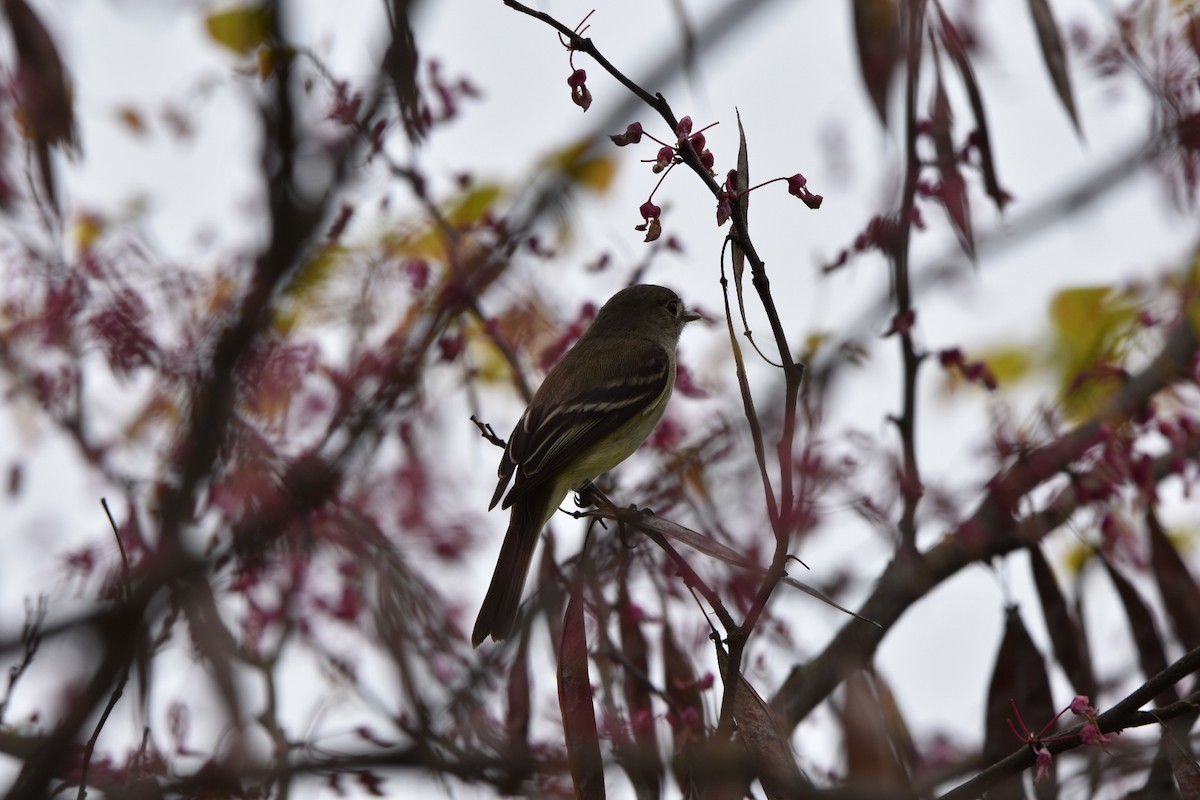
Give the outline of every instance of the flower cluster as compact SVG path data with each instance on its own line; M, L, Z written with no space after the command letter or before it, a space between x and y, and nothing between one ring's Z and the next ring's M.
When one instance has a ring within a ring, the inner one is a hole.
M576 49L573 43L560 34L559 38L564 47L568 50L570 67L572 71L566 82L571 90L571 98L572 102L586 112L592 103L592 95L586 84L587 74L584 69L576 68L573 62L573 56ZM594 11L588 13L573 31L575 36L581 36L588 28L587 21Z
M652 172L662 175L647 200L639 209L643 222L634 229L645 232L645 242L654 242L661 234L661 208L653 203L653 196L671 169L684 160L682 148L689 147L693 150L703 166L711 173L715 159L711 151L707 148L704 133L711 125L693 133L693 120L685 115L676 126L676 144L669 144L645 132L640 122L632 122L623 133L609 136L618 147L640 143L644 136L658 143L660 147L654 159L645 159L642 163L650 163Z
M1024 743L1029 745L1036 755L1035 784L1046 778L1052 765L1053 755L1045 745L1055 742L1067 741L1077 735L1082 745L1094 745L1102 747L1112 741L1114 735L1101 733L1097 717L1098 709L1090 704L1090 699L1085 695L1077 695L1067 707L1063 709L1036 734L1027 729L1013 700L1012 707L1017 720L1015 726L1012 720L1007 720L1015 736ZM1077 734L1064 734L1046 738L1045 734L1067 711L1084 718L1086 722Z
M686 148L690 148L704 169L714 177L715 156L708 148L704 133L717 122L693 133L693 120L686 115L675 125L676 143L668 144L647 133L639 122L632 122L623 133L610 135L610 139L619 147L640 143L644 136L658 143L660 147L654 159L644 159L642 163L650 163L652 172L662 175L648 199L639 209L643 222L634 229L646 232L645 242L655 241L661 233L661 208L653 203L653 196L671 169L686 159ZM715 193L717 204L717 225L722 226L732 217L734 201L761 187L779 181L786 181L790 194L802 200L809 208L819 209L824 197L807 189L807 179L799 173L786 178L778 177L746 189L740 188L738 170L730 170L723 184Z

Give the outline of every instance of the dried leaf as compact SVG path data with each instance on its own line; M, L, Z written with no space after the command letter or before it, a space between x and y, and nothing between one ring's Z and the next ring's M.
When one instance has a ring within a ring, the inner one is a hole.
M841 711L840 721L843 732L848 786L863 793L900 794L912 789L907 774L896 758L872 683L865 671L860 670L852 673L844 682L845 696Z
M903 43L900 30L899 11L895 0L853 0L855 35L859 58L860 73L873 105L882 124L887 128L887 107L891 84L903 54Z
M958 157L952 140L953 114L943 82L940 67L935 72L935 89L930 112L929 132L934 144L936 163L940 181L936 191L936 197L943 207L965 253L974 261L975 251L967 186L959 168Z
M664 623L662 640L664 679L664 687L672 712L670 716L673 728L678 732L681 728L690 727L703 733L704 727L704 712L701 693L691 661L678 645L670 625Z
M588 657L582 583L576 582L572 588L564 617L562 637L558 653L558 689L570 770L578 798L588 799L605 797L603 767L588 669Z
M748 161L748 149L743 126L740 117L740 111L737 111L739 146L737 165L736 189L738 196L736 205L743 230L748 236L748 205L750 197L746 190L750 187ZM746 318L743 285L745 262L745 252L734 242L732 248L732 261L735 289L740 315L744 329L748 329Z
M1029 0L1030 13L1034 22L1043 57L1055 89L1077 133L1082 136L1075 105L1065 57L1065 52L1060 34L1047 0Z
M664 676L664 688L670 709L668 715L674 738L674 756L672 760L672 770L678 784L685 796L690 796L695 790L697 778L704 772L699 753L706 738L704 710L699 686L690 660L677 644L669 624L664 623L661 642Z
M760 576L766 573L765 568L751 562L742 554L706 535L661 518L642 519L639 523L643 528L671 539L733 566L750 571ZM842 612L865 622L878 626L878 623L859 615L835 602L816 588L789 576L785 576L782 582L821 601Z
M1039 547L1029 547L1031 569L1041 603L1046 624L1057 659L1062 666L1076 693L1093 698L1097 697L1097 688L1082 629L1071 615L1057 582Z
M669 521L663 518L651 517L640 522L644 527L725 563L761 574L765 572L765 569L750 561L741 553L704 534Z
M1166 610L1178 639L1188 651L1200 646L1200 591L1182 559L1163 529L1154 509L1150 506L1146 513L1147 528L1151 549L1151 565Z
M881 625L876 621L863 616L837 603L821 591L810 585L788 576L784 576L783 583L797 589L843 613L853 617L858 620L875 626L882 629Z
M1148 678L1157 674L1166 668L1167 664L1164 647L1151 613L1135 587L1111 565L1107 559L1101 559L1118 594L1130 625L1139 656L1139 661L1143 674ZM1167 687L1155 698L1158 705L1166 705L1179 699L1178 695L1173 687Z
M913 739L911 732L900 710L899 705L888 683L879 673L872 669L867 674L873 684L881 715L890 739L907 775L912 775L921 768L922 757Z
M983 754L985 764L991 764L1007 756L1021 744L1008 725L1010 718L1020 731L1020 724L1014 717L1014 704L1025 726L1036 732L1052 719L1056 713L1043 657L1034 645L1015 606L1007 608L1005 632L996 660L987 696ZM989 800L1024 799L1021 775L1016 775L988 791ZM1052 765L1048 777L1038 787L1057 785L1055 771Z
M734 698L734 717L737 723L738 736L744 745L764 791L769 799L794 797L805 788L811 788L797 765L786 730L768 705L743 675L739 674L737 692ZM727 672L728 656L722 646L716 646L718 666L723 679Z
M1190 750L1188 739L1188 729L1184 727L1178 736L1173 737L1173 741L1164 741L1163 746L1166 750L1173 774L1182 798L1200 798L1200 765ZM1195 720L1192 714L1193 725Z
M947 16L939 3L937 7L940 19L940 36L947 53L957 68L967 92L975 123L974 142L980 156L980 164L985 190L998 208L1001 212L1011 199L1008 193L1001 188L999 184L982 95L974 76L966 48L960 35Z
M543 545L538 569L537 594L540 609L544 612L550 631L551 641L555 649L560 648L562 636L562 621L565 617L565 601L563 588L558 567L554 559L555 541L552 530L548 529L543 534Z
M528 734L530 715L530 686L527 651L528 636L521 636L518 650L511 666L506 687L507 707L505 723L508 740L513 747L528 748Z
M662 773L661 761L654 729L652 690L649 680L648 645L640 625L640 615L630 600L626 574L621 582L618 598L618 618L621 652L625 667L622 683L631 726L635 751L626 758L624 764L638 797L656 798L661 796Z

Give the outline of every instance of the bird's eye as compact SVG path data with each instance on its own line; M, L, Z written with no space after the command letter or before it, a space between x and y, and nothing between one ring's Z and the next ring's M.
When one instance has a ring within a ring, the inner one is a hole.
M666 308L672 316L678 316L679 312L679 301L674 299L667 302Z

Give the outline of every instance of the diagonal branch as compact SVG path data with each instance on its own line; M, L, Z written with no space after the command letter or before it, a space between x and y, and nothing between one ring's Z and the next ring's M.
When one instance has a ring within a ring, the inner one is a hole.
M836 688L846 674L869 663L886 633L902 614L925 594L966 566L1034 544L1067 520L1087 502L1073 485L1062 489L1044 509L1018 520L1013 515L1015 507L1028 493L1067 468L1103 439L1104 426L1115 426L1133 417L1161 390L1189 374L1198 352L1197 337L1186 317L1172 331L1157 359L1116 392L1094 417L1034 451L990 480L988 491L972 515L936 545L923 553L901 549L885 570L876 587L857 613L880 624L878 628L853 621L844 626L822 653L808 663L793 669L771 702L789 727L794 727ZM1184 454L1169 454L1153 461L1153 474L1156 482L1173 473L1179 457L1200 458L1200 439L1191 439Z
M1150 701L1158 694L1189 675L1200 671L1200 647L1186 654L1132 692L1107 711L1097 716L1096 723L1102 733L1118 732L1127 728L1151 724L1160 724L1164 721L1194 711L1200 696L1196 693L1187 699L1165 707L1146 712L1137 711L1141 706ZM1024 745L1011 754L987 768L956 788L940 796L937 800L967 800L981 796L990 787L1010 776L1018 774L1034 764L1036 756L1032 748ZM1080 746L1081 740L1077 735L1084 726L1078 726L1044 742L1045 748L1055 755Z

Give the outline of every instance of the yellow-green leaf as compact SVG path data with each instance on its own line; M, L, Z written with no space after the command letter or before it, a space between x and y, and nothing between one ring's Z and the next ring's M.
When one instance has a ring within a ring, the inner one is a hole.
M1063 343L1080 350L1091 351L1108 344L1112 344L1128 332L1124 325L1133 319L1136 309L1127 294L1106 286L1073 288L1061 291L1051 301L1050 317L1056 332Z
M586 140L554 152L542 162L549 168L560 171L574 184L598 193L603 193L610 187L614 179L617 165L616 159L610 156L598 155L588 155L591 151L591 143Z
M1063 555L1061 561L1065 574L1073 577L1079 575L1085 566L1096 554L1096 549L1093 545L1086 542L1076 540L1069 547Z
M502 192L500 186L493 184L482 184L472 188L452 201L445 215L448 222L452 225L457 227L470 225L478 221L500 196Z
M269 10L259 5L245 5L228 8L208 14L204 20L210 37L215 41L242 56L246 56L266 41L271 29L271 19Z
M1033 365L1033 359L1029 347L1008 346L998 348L979 354L979 360L984 362L1002 387L1015 382L1027 376Z
M310 295L329 279L339 265L343 263L349 251L346 247L336 244L327 244L318 251L314 257L300 267L287 290L287 294L294 298L303 300Z
M1200 293L1196 290L1200 289L1200 252L1192 261L1187 281L1190 285L1186 287L1186 295L1189 299L1186 311L1187 317L1196 335L1200 338Z

